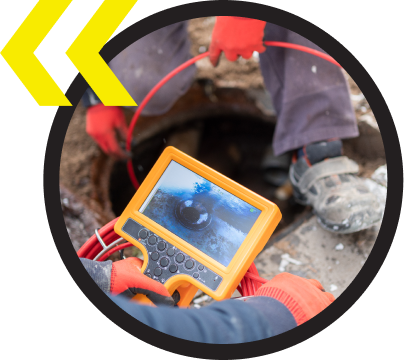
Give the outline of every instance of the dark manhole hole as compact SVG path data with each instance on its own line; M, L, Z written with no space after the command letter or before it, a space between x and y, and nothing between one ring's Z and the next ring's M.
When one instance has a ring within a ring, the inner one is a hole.
M190 121L185 125L168 129L161 132L135 146L132 150L133 154L133 162L136 175L141 184L166 146L169 139L177 134L192 129L198 132L199 144L195 154L190 154L200 161L244 186L277 204L282 212L283 217L277 231L292 223L296 217L303 211L304 207L295 204L292 199L282 201L275 198L276 187L267 183L261 166L264 155L271 144L274 128L274 124L253 116L243 116L236 113L225 116L218 116L208 117L194 121ZM119 216L133 196L135 191L128 177L125 163L116 163L113 168L110 179L110 199L114 213ZM182 215L192 224L194 215L192 210L188 210Z

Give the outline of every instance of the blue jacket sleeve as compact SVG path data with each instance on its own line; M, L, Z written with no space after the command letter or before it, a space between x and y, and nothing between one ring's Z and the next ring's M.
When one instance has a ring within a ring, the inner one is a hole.
M139 305L121 296L114 296L110 298L119 306L130 315L146 325L164 333L184 339L197 342L217 344L229 344L256 341L283 333L297 326L295 319L288 309L279 301L269 297L250 297L243 300L229 300L218 302L200 309L189 309L173 308L162 306L157 308ZM109 293L112 261L98 262L85 259L80 259L83 265L93 279L102 290Z
M221 344L228 344L249 342L268 338L289 330L297 326L296 322L293 316L285 306L277 300L267 297L252 297L245 300L247 301L229 300L218 302L200 309L186 309L162 307L155 308L139 305L120 297L111 297L112 300L130 315L145 324L161 332L187 340L204 343Z

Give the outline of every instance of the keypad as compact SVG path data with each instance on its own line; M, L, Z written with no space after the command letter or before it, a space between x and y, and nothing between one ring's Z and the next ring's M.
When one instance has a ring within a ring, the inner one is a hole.
M222 281L222 277L217 274L165 240L155 234L149 229L146 228L132 219L129 218L122 228L122 231L141 243L146 249L149 255L149 260L145 271L145 275L163 284L167 282L171 277L179 274L183 274L189 276L214 291L217 289Z

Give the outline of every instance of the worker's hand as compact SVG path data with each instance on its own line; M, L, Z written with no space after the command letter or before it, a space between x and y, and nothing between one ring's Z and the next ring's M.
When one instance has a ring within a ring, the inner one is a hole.
M266 49L263 43L264 31L266 22L254 19L240 17L218 16L212 34L212 39L209 50L209 54L210 60L213 66L217 66L221 52L224 52L228 60L233 61L237 60L238 56L248 59L251 57L254 51L261 53Z
M163 305L174 306L174 301L167 289L160 283L148 277L141 273L141 269L143 261L137 258L131 257L124 260L114 262L112 265L110 290L113 295L121 294L128 290L134 294L144 294L156 305Z
M307 321L319 313L331 304L335 299L333 295L326 292L319 281L312 279L308 280L298 276L287 273L281 273L260 287L254 296L267 296L276 299L285 305L293 315L298 325L299 325Z
M116 106L105 106L102 104L98 104L89 108L88 107L86 119L86 131L97 143L106 154L110 155L119 160L127 159L129 156L118 144L117 136L120 136L124 140L126 139L128 130L125 120L124 114L121 108Z

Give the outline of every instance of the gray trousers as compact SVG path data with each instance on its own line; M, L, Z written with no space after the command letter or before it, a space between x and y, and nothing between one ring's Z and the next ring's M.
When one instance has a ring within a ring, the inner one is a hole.
M358 130L355 116L352 107L347 83L341 70L327 61L297 50L274 47L267 47L266 51L260 55L260 64L265 85L271 95L278 117L273 142L274 153L276 156L314 142L335 138L349 138L358 136ZM190 58L190 43L187 33L187 22L181 22L160 29L138 40L115 57L109 64L112 70L134 99L139 104L154 85L172 70ZM159 90L143 111L143 115L159 115L169 110L176 100L188 90L192 83L196 70L195 66L191 66L177 75ZM319 47L305 38L287 29L267 22L264 40L290 42L323 51Z

